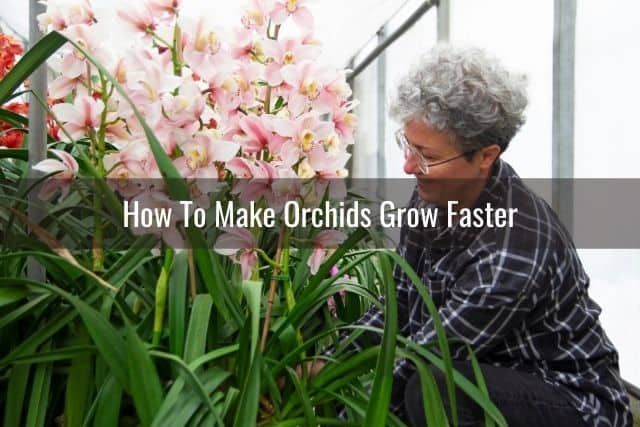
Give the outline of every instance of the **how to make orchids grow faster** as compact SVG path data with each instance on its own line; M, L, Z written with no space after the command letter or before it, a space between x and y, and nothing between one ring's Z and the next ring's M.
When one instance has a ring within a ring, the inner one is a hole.
M15 39L0 33L0 225L0 401L4 425L123 426L252 425L405 425L389 408L396 356L413 360L422 377L428 423L442 426L447 416L429 372L429 364L444 369L452 390L456 382L486 410L489 422L505 423L480 386L454 377L448 343L439 322L437 348L422 348L399 336L393 271L407 271L436 320L439 315L422 282L400 255L380 248L383 237L376 229L307 226L289 227L282 220L294 207L312 208L342 201L349 194L344 181L357 119L346 70L321 63L321 44L314 36L313 4L307 0L250 0L231 28L216 22L215 8L194 18L181 14L181 0L133 0L116 7L95 8L89 0L48 0L38 22L45 36L26 53ZM29 107L46 109L47 158L28 168L27 140L33 126L26 118ZM244 209L273 212L270 225L213 226L212 215L231 216ZM28 76L45 63L49 74L48 93L29 106L24 100L30 90ZM385 330L352 324L373 304L385 313ZM355 353L349 342L366 337L372 346ZM310 361L324 361L323 369L306 369Z

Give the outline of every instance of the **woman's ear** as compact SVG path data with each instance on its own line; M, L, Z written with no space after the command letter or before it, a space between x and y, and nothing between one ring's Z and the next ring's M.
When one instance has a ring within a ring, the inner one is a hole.
M479 157L479 165L480 169L488 171L490 170L494 162L500 154L501 150L500 146L496 144L493 144L486 147L484 147L477 153Z

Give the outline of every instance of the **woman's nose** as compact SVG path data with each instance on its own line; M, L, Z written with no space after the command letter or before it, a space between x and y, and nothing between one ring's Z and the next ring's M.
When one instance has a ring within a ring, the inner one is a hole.
M404 166L403 168L405 173L411 175L415 175L420 173L419 163L417 159L416 160L416 156L409 152L405 155Z

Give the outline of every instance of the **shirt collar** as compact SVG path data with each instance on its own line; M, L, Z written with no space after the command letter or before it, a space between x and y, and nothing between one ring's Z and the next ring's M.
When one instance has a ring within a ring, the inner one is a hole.
M424 229L425 236L425 240L430 243L433 247L446 249L455 246L467 246L470 242L484 227L463 227L457 224L451 227L447 226L448 215L447 208L438 208L438 218L436 227L429 227ZM499 158L494 163L491 174L488 179L486 184L472 208L485 208L487 203L491 204L494 208L500 206L502 201L507 194L507 190L511 177L518 176L508 163ZM434 209L434 205L426 202L421 202L423 208Z

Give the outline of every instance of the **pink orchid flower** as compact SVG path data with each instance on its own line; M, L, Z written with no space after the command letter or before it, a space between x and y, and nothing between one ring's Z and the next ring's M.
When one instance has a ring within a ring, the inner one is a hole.
M318 272L319 268L328 256L329 249L334 249L347 238L346 234L337 230L321 230L316 236L314 240L312 252L307 262L308 265L312 274L316 274Z
M38 15L37 19L39 27L43 32L48 32L49 30L62 31L70 26L83 24L90 25L95 22L95 16L92 8L88 0L72 2L65 0L49 0L46 2L47 8L46 12Z
M277 2L271 16L274 23L279 24L283 24L290 15L296 24L304 31L309 33L313 31L314 24L313 17L310 10L306 6L310 2L307 0L286 0L283 2Z
M297 63L303 61L316 59L320 53L320 47L295 38L286 38L281 40L276 40L266 39L264 42L264 50L266 55L272 59L265 69L265 76L270 86L278 86L284 81L280 71L283 66Z
M228 256L236 263L240 263L243 279L246 280L250 279L253 271L257 264L258 258L256 250L256 242L252 233L247 229L236 227L221 228L224 233L219 236L214 246L214 250L221 255Z
M48 63L52 69L62 74L49 84L48 88L50 97L54 99L62 99L72 92L81 81L86 78L85 73L87 69L86 63L82 60L73 52L67 52L62 58L58 57L52 57Z
M182 0L147 0L148 7L154 15L164 15L168 18L172 18L176 16Z
M205 103L204 99L201 95L201 91L198 85L193 82L187 81L179 87L177 95L170 95L163 98L162 104L164 115L171 122L172 126L182 127L191 125L198 121L205 108Z
M100 125L101 115L105 107L104 103L100 100L96 100L88 95L77 96L73 104L65 103L56 104L52 107L52 111L59 121L63 122L63 127L73 140L79 139L96 130ZM63 133L62 139L67 140L66 134Z
M145 140L134 140L121 147L119 151L106 155L103 160L105 168L108 172L109 184L120 193L123 197L128 198L136 196L150 186L151 182L149 172L150 168L147 163L155 163L149 146Z
M52 159L45 159L33 166L33 169L48 174L55 173L43 183L38 196L41 200L50 201L58 191L60 191L60 200L66 198L70 190L70 185L73 181L79 169L78 164L74 157L62 150L52 149L51 151L60 160Z
M334 109L331 115L335 129L341 140L347 145L353 143L353 133L357 123L357 117L351 112L358 103L354 101L345 103L337 108Z
M250 29L254 29L260 32L264 32L268 21L268 17L274 9L275 4L275 0L250 0L249 4L242 17L242 22L245 28Z
M270 150L281 159L282 166L291 166L299 161L301 156L311 151L312 147L328 137L334 132L334 126L332 122L321 121L318 114L312 111L304 114L293 120L275 117L271 121L271 126L276 133L289 139L277 150Z
M282 144L284 140L281 136L274 134L271 130L270 116L264 115L262 116L244 116L239 120L238 125L242 133L235 138L242 144L243 149L243 153L252 154L257 153L266 148L273 148Z
M171 247L176 249L185 247L185 241L177 226L178 222L184 219L182 214L183 210L180 204L170 199L167 194L161 191L147 190L132 199L129 203L131 204L137 202L139 209L151 209L160 212L171 212L170 219L167 224L158 224L154 221L149 227L137 227L131 226L130 229L134 235L152 234L162 238L165 243Z
M180 86L184 79L173 74L170 54L162 54L150 49L145 49L134 52L127 60L129 70L126 77L127 82L126 86L127 92L135 104L144 111L149 110L149 105L158 102L165 94L169 93ZM126 108L120 112L126 116L131 116L133 113L126 110L127 102L120 102Z
M327 149L321 145L313 146L308 155L309 163L312 168L322 176L326 178L337 177L344 177L343 169L350 156L350 154L342 150L334 149Z
M257 201L264 197L267 201L272 200L273 196L271 187L278 176L277 170L268 162L259 160L252 162L242 159L243 161L234 160L227 163L227 167L232 171L237 171L248 176L244 177L237 182L232 190L232 194L238 194L241 203L246 204L252 201Z
M215 191L219 188L218 178L219 178L217 162L224 163L234 159L240 147L237 143L218 139L210 132L200 132L191 140L182 144L180 147L184 155L175 160L174 164L183 177L193 179L191 188L192 194L198 201L198 205L206 208L210 204L207 195Z
M193 70L197 70L198 75L207 79L216 64L213 62L217 54L221 53L222 45L222 31L218 28L210 23L209 17L202 16L196 21L186 20L183 26L183 54L186 61Z
M148 4L133 3L128 5L127 9L121 9L117 11L117 15L126 23L129 25L130 29L147 35L155 30L158 24L152 10Z
M328 67L318 67L314 62L308 61L303 61L297 64L286 65L282 67L281 72L284 82L293 88L289 94L288 103L289 109L294 116L299 115L307 111L309 107L313 107L317 111L321 113L326 113L331 112L331 108L334 104L332 94L325 91L325 86L331 84L335 79L335 70Z

